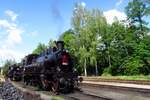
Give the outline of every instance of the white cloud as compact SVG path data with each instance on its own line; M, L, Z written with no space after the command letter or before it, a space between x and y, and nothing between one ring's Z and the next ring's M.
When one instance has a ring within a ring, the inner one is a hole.
M7 15L11 18L12 21L16 21L16 19L18 16L18 14L17 14L11 10L6 10L5 13Z
M2 19L0 19L0 28L7 28L12 29L14 25L10 23L6 20Z
M21 60L21 58L23 58L25 54L25 53L18 51L10 50L4 49L0 49L0 67L4 64L6 60L10 59L13 60L17 60L15 61L20 62Z
M19 52L21 51L16 51L12 49L13 47L18 46L16 45L22 43L22 38L21 34L25 31L23 29L18 26L16 22L15 22L18 15L13 12L13 11L8 10L4 12L6 13L5 14L9 15L9 16L11 19L11 21L10 21L6 19L0 19L0 29L3 31L0 31L1 40L0 45L0 65L4 63L5 60L10 59L16 59L14 60L18 61L23 57L25 53Z
M84 8L86 5L86 3L85 2L81 2L81 4Z
M115 21L115 18L117 18L119 22L120 21L125 20L127 17L125 13L123 12L121 12L116 9L112 9L104 12L104 16L105 16L108 23L111 24Z
M14 44L18 44L21 43L22 40L21 33L23 33L23 30L16 25L18 24L9 22L8 21L4 19L0 19L0 29L1 27L4 31L5 29L5 31L7 35L3 37L5 41L4 42L2 46L2 48L7 48L13 46Z
M123 0L117 0L116 6L120 6L118 5L122 4Z

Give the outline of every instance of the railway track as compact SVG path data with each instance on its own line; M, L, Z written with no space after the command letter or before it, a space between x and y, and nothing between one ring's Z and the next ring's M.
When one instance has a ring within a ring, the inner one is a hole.
M139 85L127 84L121 84L117 83L113 84L107 84L108 82L105 84L106 83L99 84L95 83L97 84L93 83L95 84L91 83L82 83L83 88L84 87L90 87L95 88L99 89L97 88L102 89L106 89L118 91L121 91L130 92L128 91L133 92L139 94L144 94L150 96L150 86L148 85L144 86L146 85L137 86Z
M107 78L95 77L83 77L84 81L88 81L99 82L110 82L123 83L136 84L146 85L150 85L150 80L131 80L117 79L111 79Z
M73 94L69 94L67 97L71 98L73 100L111 100L113 99L105 98L107 97L97 96L93 94L89 94L84 92L77 92Z
M53 100L53 99L53 98L61 98L61 100L132 100L130 99L126 99L126 98L130 97L128 98L142 98L140 99L131 99L134 100L149 100L150 96L149 94L150 92L148 93L144 91L142 91L138 92L137 90L133 91L128 90L130 89L124 88L126 89L118 88L120 87L115 88L111 86L100 86L89 84L91 85L87 84L82 84L81 86L81 90L76 90L72 93L66 94L62 94L56 95L49 91L45 91L37 90L35 87L31 86L26 86L21 82L14 82L10 81L15 87L19 88L24 91L23 89L26 89L26 91L30 91L29 94L33 95L29 97L35 97L39 96L44 99L41 100ZM125 99L122 99L122 97L125 98ZM30 99L26 99L24 100L28 100ZM54 100L57 100L59 99L55 99ZM35 100L37 99L32 99Z
M25 86L21 83L23 82L13 82L11 81L12 84L16 86L15 87L19 88L18 87L23 90L22 88L24 88L28 91L34 91L36 94L37 96L37 94L43 97L45 99L43 100L48 100L54 98L58 98L58 97L63 99L66 100L112 100L112 99L102 96L98 96L91 93L87 93L86 91L78 90L78 89L76 90L72 93L66 94L62 94L56 95L49 91L45 91L37 90L35 87L31 86ZM35 97L33 93L32 92L33 97ZM58 99L53 99L56 100Z
M103 86L96 86L88 85L84 85L83 84L82 89L84 89L85 92L96 95L96 96L100 96L104 97L109 100L150 100L149 97L150 99L150 92L142 91L138 91L136 90L134 91L126 88L124 89L117 87L105 86L107 87Z

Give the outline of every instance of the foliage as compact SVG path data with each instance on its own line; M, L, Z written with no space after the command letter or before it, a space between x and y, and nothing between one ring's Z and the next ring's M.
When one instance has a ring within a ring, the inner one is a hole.
M49 46L53 47L57 45L56 44L55 41L51 40L49 40L48 45Z
M63 40L65 44L65 48L67 48L70 52L74 50L72 50L73 46L72 48L72 43L74 40L74 33L71 29L66 31L59 37L59 40Z
M150 29L148 27L147 23L144 19L145 16L149 16L149 10L150 6L148 2L150 2L147 0L134 0L130 2L129 2L126 8L125 9L127 16L128 19L125 21L118 21L116 18L116 21L111 24L108 24L104 16L102 11L98 9L92 9L90 10L80 4L75 4L75 7L71 21L71 29L68 30L63 33L62 34L59 38L59 40L63 40L65 43L65 48L70 51L71 56L74 60L74 65L77 69L80 74L85 76L90 75L108 75L106 76L115 75L146 75L150 74L150 35L148 34ZM38 54L46 48L47 47L43 44L39 43L38 47L32 52ZM48 44L48 46L55 46L54 41L50 40Z
M3 66L2 69L3 69L3 73L4 77L7 77L8 70L10 65L12 65L16 63L16 62L11 60L7 60Z
M35 54L39 54L47 48L45 44L39 43L35 50L31 53Z
M133 1L128 3L128 5L125 10L126 10L126 11L128 18L129 22L130 20L130 24L133 24L138 26L141 31L145 30L144 29L144 25L146 25L146 23L143 19L143 17L147 15L149 13L147 12L149 8L147 8L145 3L139 0L133 0Z
M143 17L148 15L147 10L148 9L145 3L138 0L134 0L130 2L126 8L125 7L128 18L127 22L131 22L128 27L126 24L119 22L116 18L116 21L112 24L111 25L106 23L106 20L101 11L97 9L89 10L88 10L80 4L76 4L72 19L72 28L74 32L73 38L69 38L67 39L74 40L74 45L72 42L72 46L67 46L74 49L74 52L71 53L76 56L78 64L84 73L84 75L90 74L94 74L95 72L96 76L98 72L100 74L123 75L131 75L144 74L146 75L150 73L150 69L149 58L150 60L149 51L150 51L148 48L150 44L148 39L149 35L144 34L148 32L148 28L145 26L147 25ZM67 43L71 43L70 41L67 41ZM68 36L70 35L66 36L64 37L70 37ZM62 39L66 40L65 38ZM95 71L92 70L95 69Z
M84 75L87 75L87 69L91 70L89 73L94 72L95 72L96 76L98 73L98 57L97 52L98 54L97 45L98 43L99 45L100 40L98 40L98 38L104 36L106 32L106 26L107 28L106 21L106 20L101 11L97 9L89 10L86 9L86 8L79 4L76 4L72 19L72 27L75 34L75 43L78 44L75 49L75 54L76 54L79 61L78 62L80 66L85 66L83 67L84 73ZM92 66L96 66L94 67L95 71L92 70L93 68L90 67Z

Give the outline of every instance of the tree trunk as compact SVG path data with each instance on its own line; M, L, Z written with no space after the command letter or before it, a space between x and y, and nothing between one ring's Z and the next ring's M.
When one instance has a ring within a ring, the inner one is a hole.
M111 67L111 64L110 55L108 51L108 57L109 63L109 67Z
M143 28L141 16L138 16L140 28L141 31L143 31Z
M86 65L86 59L85 57L84 66L84 75L87 76L87 72Z
M97 66L97 62L96 60L95 66L96 76L98 76L98 70Z

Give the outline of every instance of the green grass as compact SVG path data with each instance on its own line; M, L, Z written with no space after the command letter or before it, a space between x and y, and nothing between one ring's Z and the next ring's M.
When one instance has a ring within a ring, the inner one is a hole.
M55 96L52 100L65 100L65 99L59 96Z
M99 76L94 78L98 78L111 79L115 79L128 80L150 80L150 75L137 75L133 76ZM88 77L91 78L93 77Z

